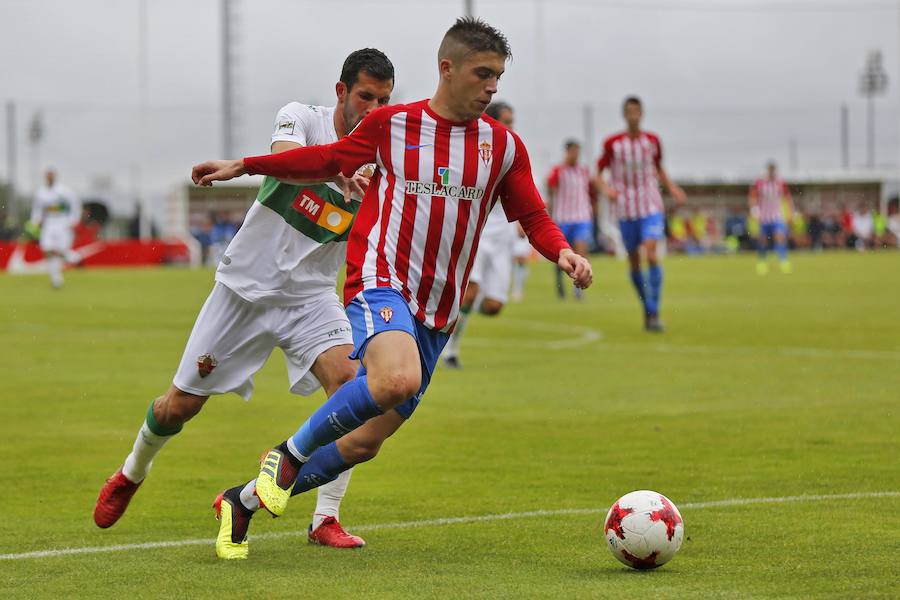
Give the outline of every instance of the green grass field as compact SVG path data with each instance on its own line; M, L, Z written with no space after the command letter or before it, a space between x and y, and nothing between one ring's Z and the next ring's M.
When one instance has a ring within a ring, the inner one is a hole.
M256 379L256 394L249 404L234 396L216 397L161 454L125 517L111 530L98 530L90 519L98 488L127 455L149 402L168 386L194 319L212 283L212 272L166 269L69 271L65 290L53 292L44 276L0 277L3 391L0 406L0 476L5 490L0 533L0 597L359 598L445 597L674 598L897 598L900 544L900 254L796 255L794 275L755 276L752 256L668 260L663 309L668 331L660 336L645 335L622 262L597 258L595 284L584 303L558 302L552 294L549 264L535 265L523 304L510 305L500 319L473 318L460 372L440 370L414 418L386 445L378 459L356 469L342 512L342 522L368 539L367 549L340 551L307 545L304 533L315 498L299 496L282 519L257 518L252 526L250 560L233 563L216 560L212 541L217 530L210 505L218 490L253 476L260 453L292 432L323 398L305 399L288 394L283 359L276 353ZM680 506L686 525L686 543L672 562L653 573L627 570L607 552L600 527L607 507L620 495L641 488L659 490ZM21 552L126 545L114 551L19 558ZM414 524L418 521L538 512L465 522ZM766 498L784 501L712 504L718 501ZM134 544L172 541L171 547L133 548Z

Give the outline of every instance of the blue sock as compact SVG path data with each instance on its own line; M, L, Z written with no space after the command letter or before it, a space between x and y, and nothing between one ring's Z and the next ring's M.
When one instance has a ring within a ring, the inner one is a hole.
M780 261L787 261L787 244L783 242L779 242L775 244L776 251Z
M333 481L344 471L350 468L338 451L336 443L332 442L315 450L299 472L291 493L294 496Z
M631 280L643 305L646 313L648 311L647 302L647 295L645 285L645 280L643 274L640 270L635 271L630 271Z
M324 404L317 409L288 441L288 448L298 460L308 460L316 449L332 442L360 426L372 417L382 414L381 410L375 403L368 390L366 376L359 376L341 386Z
M650 301L654 306L655 310L651 311L654 314L658 314L660 306L661 289L663 281L663 271L660 264L650 265L648 271L648 279L649 287L648 296L650 297Z

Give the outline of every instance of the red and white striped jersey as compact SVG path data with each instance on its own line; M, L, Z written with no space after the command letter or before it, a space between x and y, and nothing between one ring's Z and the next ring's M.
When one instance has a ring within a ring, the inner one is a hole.
M777 177L773 179L766 177L762 177L757 179L753 186L755 190L759 212L759 219L760 223L767 223L780 222L784 220L782 208L782 201L788 192L787 186L781 178Z
M568 245L548 216L533 180L527 151L517 135L498 122L486 116L466 122L451 122L435 114L425 100L410 104L385 107L370 113L351 134L332 144L297 149L278 154L243 159L247 172L306 178L330 176L339 170L349 178L362 164L375 163L376 168L351 231L347 251L347 274L344 293L346 304L366 288L391 287L403 294L414 316L428 328L451 331L459 312L459 306L477 250L480 234L491 209L499 196L508 220L520 220L537 245L550 258Z
M593 214L592 208L593 186L589 171L585 166L579 165L571 166L563 163L556 166L552 169L548 177L548 187L555 191L551 211L551 216L556 223L567 223L591 221Z
M632 220L662 212L664 209L658 181L658 168L661 164L662 152L660 140L655 134L642 131L633 139L627 132L622 132L609 137L604 142L601 156L598 162L598 172L610 167L612 185L618 193L617 214L619 219Z

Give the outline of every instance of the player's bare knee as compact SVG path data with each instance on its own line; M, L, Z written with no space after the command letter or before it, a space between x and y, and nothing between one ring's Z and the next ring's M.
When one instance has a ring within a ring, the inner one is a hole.
M487 316L493 316L498 315L501 311L504 305L503 303L496 300L490 299L483 299L480 310L481 313Z
M340 452L343 458L350 464L357 464L371 460L376 457L383 442L374 440L362 440L356 441L345 448L341 448Z
M370 382L374 384L370 390L377 404L384 410L390 409L407 400L417 393L421 383L421 374L418 369L409 368L382 374L373 379L370 375Z

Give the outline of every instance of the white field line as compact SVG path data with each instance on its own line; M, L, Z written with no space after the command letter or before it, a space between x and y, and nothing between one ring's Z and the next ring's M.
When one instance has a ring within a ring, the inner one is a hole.
M538 348L544 350L566 350L592 344L602 340L601 346L621 347L665 354L674 353L690 353L720 355L747 354L757 354L761 353L792 357L834 359L839 358L859 360L883 360L900 361L900 351L880 350L825 348L793 346L716 346L710 345L644 344L606 340L601 331L583 326L568 324L558 324L536 320L518 319L504 319L502 323L537 332L561 334L567 336L560 339L544 340L530 340L514 339L503 336L485 337L465 337L465 343L475 346L490 347Z
M358 532L393 529L402 529L509 520L537 517L592 514L602 517L609 508L585 508L574 509L537 510L533 511L431 519L353 526L352 530ZM714 501L685 503L679 505L679 510L690 510L710 508L766 504L883 498L900 498L900 491L884 491L821 495L802 495L777 497L739 498ZM203 538L87 547L58 549L6 554L0 554L0 560L14 560L34 558L44 558L76 555L203 545L213 546L216 540ZM306 530L297 531L266 533L252 536L253 541L306 536Z

